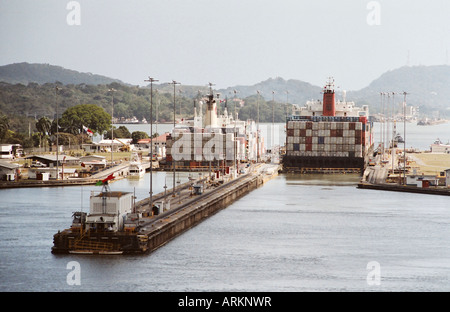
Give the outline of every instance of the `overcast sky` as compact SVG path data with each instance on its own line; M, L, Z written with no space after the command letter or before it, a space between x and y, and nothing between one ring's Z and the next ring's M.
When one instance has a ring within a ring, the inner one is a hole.
M299 79L321 87L330 75L342 89L357 90L366 86L384 72L407 65L447 65L450 46L450 0L393 0L377 1L355 0L156 0L0 0L0 65L23 62L52 64L79 71L103 75L137 85L145 85L144 80L151 76L165 83L175 79L183 84L205 85L209 82L215 83L217 88L254 84L269 78Z

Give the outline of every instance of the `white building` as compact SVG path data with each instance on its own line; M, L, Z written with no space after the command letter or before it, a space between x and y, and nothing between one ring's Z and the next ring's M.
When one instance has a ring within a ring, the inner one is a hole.
M450 145L448 144L442 144L442 143L439 139L434 142L434 143L430 145L431 153L439 153L450 154Z
M0 180L3 181L12 181L16 180L19 174L19 171L20 165L4 161L0 161Z
M86 219L86 229L92 231L119 231L123 230L126 217L126 215L132 212L133 202L133 193L129 192L106 192L104 191L97 195L91 194L90 203L90 212Z
M57 177L57 168L55 167L48 167L40 168L32 167L28 169L28 179L45 180L56 179ZM58 169L59 175L59 179L61 180L63 179L76 178L78 177L78 173L76 169L74 168L67 168L59 167Z
M23 151L20 144L0 144L0 159L14 159L15 157L19 157L23 155Z
M412 186L421 187L425 188L431 186L438 186L439 184L439 180L437 176L435 175L407 175L406 178L407 179L406 184Z

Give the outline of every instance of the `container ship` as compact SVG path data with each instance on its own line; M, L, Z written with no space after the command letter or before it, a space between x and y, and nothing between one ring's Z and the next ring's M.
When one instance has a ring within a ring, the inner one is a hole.
M307 101L305 107L299 107L295 105L291 116L287 117L286 126L286 153L283 158L283 172L356 172L363 173L369 159L369 155L373 152L373 122L369 121L369 111L368 106L356 107L354 102L347 101L345 91L343 91L343 100L336 101L334 86L334 79L330 78L323 89L323 100Z

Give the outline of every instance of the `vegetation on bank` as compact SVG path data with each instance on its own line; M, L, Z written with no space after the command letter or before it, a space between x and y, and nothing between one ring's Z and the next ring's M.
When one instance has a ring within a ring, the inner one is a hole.
M59 126L59 144L72 145L89 142L90 137L83 127L86 127L96 134L100 134L107 138L111 137L111 125L112 115L117 121L135 117L139 120L145 119L149 122L152 114L154 122L172 122L174 117L174 95L168 91L167 86L154 86L153 100L149 88L123 85L115 82L107 85L63 85L59 83L46 83L42 85L31 83L27 85L17 84L0 83L0 142L21 144L24 148L35 147L43 147L54 144L57 125ZM254 95L243 99L243 105L236 103L231 96L226 95L217 100L218 111L221 115L226 108L230 115L236 110L241 121L249 119L258 120L258 110L260 122L283 122L289 109L285 103L279 103L275 101L267 101L261 96ZM176 120L194 118L194 107L199 108L198 102L208 93L206 89L192 97L193 92L188 92L183 96L183 88L179 87L175 94L175 116ZM114 130L114 137L131 137L129 136L120 136L120 131ZM134 134L137 139L146 137L145 133ZM207 105L203 105L204 113ZM150 109L151 105L153 109L151 114Z

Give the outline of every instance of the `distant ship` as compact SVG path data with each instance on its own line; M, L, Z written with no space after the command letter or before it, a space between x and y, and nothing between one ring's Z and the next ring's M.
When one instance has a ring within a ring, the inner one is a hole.
M344 100L335 102L334 81L331 77L323 89L323 100L307 101L306 106L293 109L292 115L287 118L286 125L286 153L283 157L283 171L304 171L313 170L321 172L331 169L335 171L358 171L362 173L369 160L368 156L373 148L373 122L369 121L369 111L368 106L356 107L354 103L346 101L344 92Z
M445 123L448 121L444 119L433 119L426 118L419 120L417 123L417 125L435 125Z

